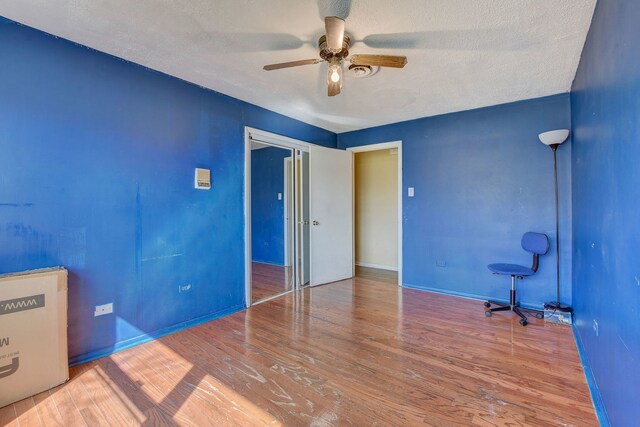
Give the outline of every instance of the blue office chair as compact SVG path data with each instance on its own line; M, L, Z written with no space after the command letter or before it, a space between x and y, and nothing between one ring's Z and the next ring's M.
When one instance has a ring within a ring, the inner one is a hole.
M488 268L495 274L511 276L511 283L510 300L508 304L490 300L486 301L484 304L487 309L484 314L488 317L491 317L493 312L511 310L520 316L520 323L523 327L527 325L527 317L522 313L524 311L533 313L537 318L543 319L543 311L520 307L516 299L516 279L520 279L535 274L538 269L539 263L539 256L548 253L549 245L548 237L544 234L532 232L527 232L522 236L521 245L524 250L534 254L531 268L521 265L500 263L488 265ZM491 308L492 304L498 307Z

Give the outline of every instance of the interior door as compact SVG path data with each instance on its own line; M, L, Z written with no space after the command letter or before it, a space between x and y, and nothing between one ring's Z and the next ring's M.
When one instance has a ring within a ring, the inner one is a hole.
M352 153L346 151L315 146L310 146L309 168L310 234L310 281L313 286L353 277L353 216L352 212L353 194Z

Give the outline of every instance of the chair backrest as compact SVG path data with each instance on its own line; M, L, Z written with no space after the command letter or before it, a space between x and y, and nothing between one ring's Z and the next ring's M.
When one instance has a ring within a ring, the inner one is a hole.
M549 242L548 238L545 234L533 232L528 232L523 235L521 242L521 245L523 249L533 254L542 255L547 253L549 248Z

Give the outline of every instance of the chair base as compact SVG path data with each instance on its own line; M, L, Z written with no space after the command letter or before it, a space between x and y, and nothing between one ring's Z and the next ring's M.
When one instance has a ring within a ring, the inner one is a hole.
M520 318L520 324L525 327L528 323L527 316L522 312L532 313L536 318L541 319L545 317L541 310L526 308L519 306L516 301L516 291L515 284L516 276L512 274L512 285L510 293L510 299L509 303L505 303L491 300L485 301L484 306L489 310L485 310L485 316L491 317L493 312L504 311L511 311L517 314ZM498 306L494 308L491 308L492 305Z

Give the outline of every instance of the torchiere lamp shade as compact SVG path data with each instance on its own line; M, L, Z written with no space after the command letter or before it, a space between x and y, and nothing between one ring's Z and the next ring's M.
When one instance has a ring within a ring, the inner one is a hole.
M568 138L569 134L569 129L560 129L558 130L554 130L545 132L538 135L541 142L544 144L549 146L554 145L558 145L564 142Z

